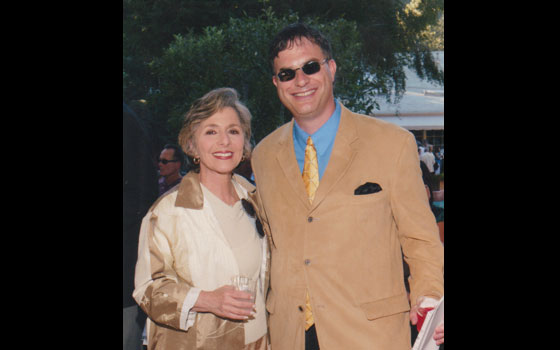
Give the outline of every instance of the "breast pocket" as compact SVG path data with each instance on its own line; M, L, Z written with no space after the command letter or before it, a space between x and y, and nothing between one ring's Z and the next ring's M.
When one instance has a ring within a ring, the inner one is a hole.
M388 196L386 191L382 191L374 193L359 195L354 195L350 198L349 199L351 204L358 205L375 205L379 203L383 203L384 201L388 201Z
M353 218L353 223L352 231L356 239L370 247L379 244L384 244L388 238L393 217L391 208L390 197L388 193L382 191L376 193L364 195L354 195L348 199L350 205L346 207L344 217Z

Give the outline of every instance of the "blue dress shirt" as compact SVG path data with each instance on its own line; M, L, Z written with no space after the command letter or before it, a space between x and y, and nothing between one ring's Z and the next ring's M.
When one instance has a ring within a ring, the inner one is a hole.
M329 161L330 156L334 143L340 120L341 110L339 102L335 99L335 103L336 107L334 112L324 125L319 128L314 134L310 135L301 129L296 122L294 122L293 135L294 145L296 157L300 170L303 173L305 154L305 150L308 136L311 136L317 152L319 176L319 179L321 179Z

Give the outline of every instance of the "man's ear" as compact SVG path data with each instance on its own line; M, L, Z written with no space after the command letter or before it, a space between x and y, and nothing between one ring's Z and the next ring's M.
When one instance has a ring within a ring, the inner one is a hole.
M277 76L275 75L273 75L272 78L273 84L277 87L278 82L277 80Z
M330 59L328 62L328 65L330 70L332 74L332 80L334 83L335 78L335 74L337 69L337 67L336 63L334 59Z

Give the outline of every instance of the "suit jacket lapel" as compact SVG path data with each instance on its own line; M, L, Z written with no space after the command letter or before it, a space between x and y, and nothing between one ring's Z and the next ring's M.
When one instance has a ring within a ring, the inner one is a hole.
M314 208L319 205L322 201L343 176L349 168L358 150L354 142L358 139L356 129L352 119L351 113L348 109L341 105L341 118L331 155L327 167L319 184L312 206ZM305 195L305 187L303 191Z
M329 161L328 165L319 184L313 203L310 205L300 170L295 156L293 138L293 127L294 119L290 123L290 127L284 129L284 133L280 139L278 151L277 155L277 159L287 181L296 195L306 207L313 209L321 203L322 201L342 177L350 166L357 152L354 142L358 139L356 129L352 119L351 111L341 105L341 118L332 152Z
M305 186L303 182L301 173L295 155L293 139L293 126L294 120L292 119L290 126L284 129L284 133L280 139L277 155L277 159L287 181L298 198L303 202L305 206L310 207L310 204L306 192Z

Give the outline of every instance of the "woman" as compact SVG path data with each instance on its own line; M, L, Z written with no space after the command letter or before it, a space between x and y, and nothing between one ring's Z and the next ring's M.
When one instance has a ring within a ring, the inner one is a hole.
M179 143L196 167L184 176L180 184L156 201L143 220L140 236L138 260L136 268L134 298L148 316L147 327L148 349L247 349L266 349L268 345L264 297L268 282L266 278L268 261L267 241L256 229L253 208L244 209L243 203L253 202L249 195L255 187L233 171L241 161L250 155L250 111L239 101L237 91L229 88L220 88L210 92L195 102L185 117L179 136ZM256 297L253 301L250 293L235 290L230 281L236 275L245 275L258 281Z

